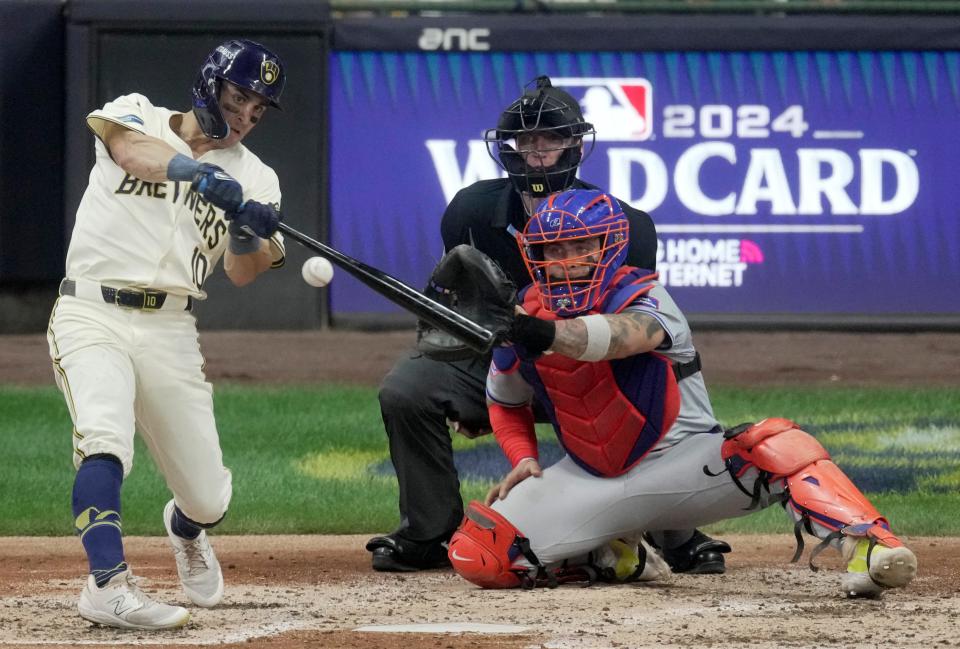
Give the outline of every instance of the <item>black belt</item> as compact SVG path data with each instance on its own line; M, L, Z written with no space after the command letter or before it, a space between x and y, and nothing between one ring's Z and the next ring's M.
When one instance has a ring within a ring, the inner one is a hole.
M100 291L104 302L127 308L147 310L160 310L168 297L166 292L149 289L125 288L116 288L100 285ZM63 279L60 285L60 295L76 296L76 281L68 279ZM192 310L192 299L188 297L185 310Z
M701 361L699 352L696 352L693 360L683 363L675 363L672 365L675 377L678 382L700 371L701 369Z

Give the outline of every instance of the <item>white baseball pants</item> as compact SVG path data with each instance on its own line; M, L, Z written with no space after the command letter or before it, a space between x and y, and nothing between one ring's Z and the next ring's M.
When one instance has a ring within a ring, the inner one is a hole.
M63 296L55 303L48 331L48 343L58 386L64 394L73 422L74 465L78 467L85 457L106 452L121 460L126 478L133 465L135 431L139 431L184 515L199 523L214 523L224 515L230 502L232 487L230 471L224 467L214 416L211 385L205 379L194 315L184 310L148 311L122 308L106 303Z

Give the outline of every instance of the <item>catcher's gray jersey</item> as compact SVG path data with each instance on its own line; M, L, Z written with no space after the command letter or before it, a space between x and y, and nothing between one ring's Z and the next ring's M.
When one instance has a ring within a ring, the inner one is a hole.
M666 338L657 351L675 363L685 363L693 360L696 352L687 320L665 288L658 282L654 282L654 286L649 292L635 300L626 310L647 314L657 320L665 331ZM681 398L680 409L675 423L653 451L673 446L690 434L709 432L719 425L714 415L702 374L698 372L678 382Z

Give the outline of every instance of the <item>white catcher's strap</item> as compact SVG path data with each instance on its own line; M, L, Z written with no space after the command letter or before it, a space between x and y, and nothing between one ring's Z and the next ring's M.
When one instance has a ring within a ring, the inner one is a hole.
M60 282L59 295L64 296L71 296L86 300L111 304L124 308L147 310L189 311L192 307L192 301L190 297L173 295L162 291L130 287L109 287L98 282L82 279L65 279Z

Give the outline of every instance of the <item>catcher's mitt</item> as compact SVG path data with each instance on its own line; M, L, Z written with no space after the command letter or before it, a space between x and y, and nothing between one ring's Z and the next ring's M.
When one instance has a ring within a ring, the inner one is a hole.
M424 293L431 298L495 333L498 341L504 339L514 319L514 307L516 300L516 292L514 284L491 258L470 245L462 244L447 252L437 265L431 275L430 281ZM454 336L436 328L421 320L418 324L417 348L426 356L435 360L446 361L463 360L475 356L476 352Z

